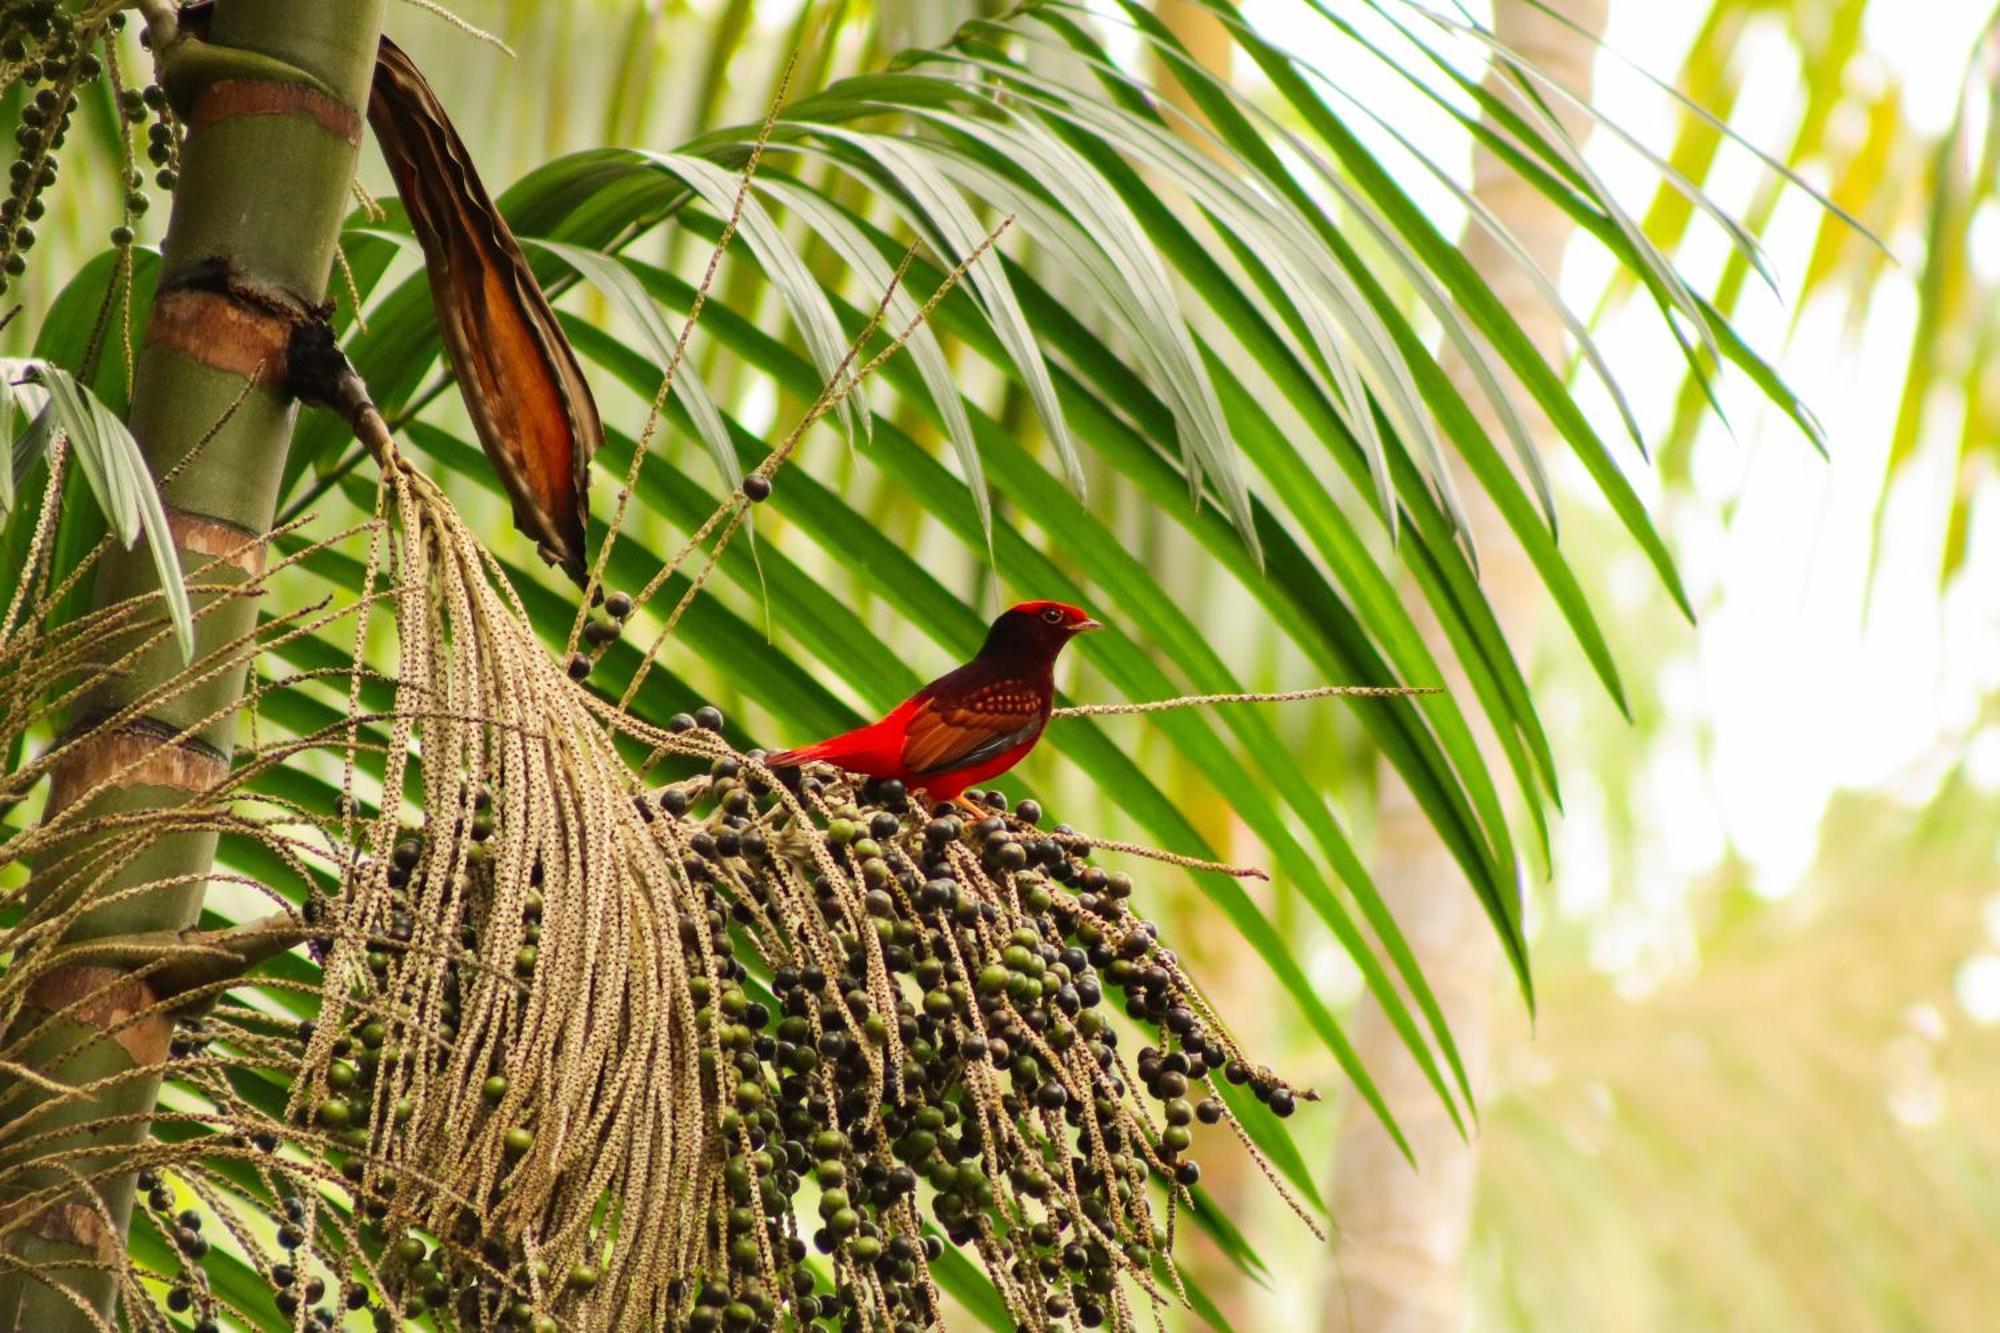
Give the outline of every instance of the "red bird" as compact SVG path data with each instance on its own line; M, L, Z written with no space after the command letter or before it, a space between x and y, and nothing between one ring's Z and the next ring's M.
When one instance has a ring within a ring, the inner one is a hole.
M967 788L1010 770L1036 745L1049 718L1053 701L1053 666L1062 649L1074 635L1103 627L1080 609L1053 601L1031 601L1012 607L995 621L974 660L929 683L878 722L817 743L768 755L764 762L773 769L817 761L877 779L900 779L909 789L922 789L936 802L957 801Z

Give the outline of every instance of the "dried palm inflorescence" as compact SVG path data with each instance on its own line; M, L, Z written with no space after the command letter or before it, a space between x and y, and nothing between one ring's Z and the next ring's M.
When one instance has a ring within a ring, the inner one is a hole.
M244 760L227 785L163 822L130 827L103 869L127 866L160 836L207 826L336 871L333 889L264 928L286 944L310 935L325 964L317 984L259 978L197 1018L185 1011L167 1057L152 1068L205 1099L153 1112L151 1137L92 1164L97 1181L140 1168L143 1203L177 1250L178 1273L139 1258L131 1275L162 1280L166 1308L201 1320L241 1309L245 1261L282 1311L326 1322L367 1308L382 1328L427 1313L446 1327L754 1329L819 1318L858 1327L932 1327L941 1307L928 1270L945 1240L976 1249L1015 1318L1032 1327L1131 1325L1133 1292L1171 1299L1165 1223L1148 1182L1176 1192L1196 1182L1191 1127L1229 1119L1214 1081L1245 1082L1282 1115L1295 1093L1237 1051L1150 926L1130 910L1131 881L1092 864L1087 840L991 793L988 813L920 809L902 789L819 770L786 784L725 741L713 709L651 728L582 689L533 632L504 579L437 487L389 455L363 605L393 608L399 644L393 708L365 715L357 676L348 723ZM311 746L348 756L346 811L245 813L243 783ZM106 626L38 638L30 615L3 647L10 728ZM164 1005L211 1001L238 982L218 941L194 936L158 954ZM0 943L21 958L0 980L12 1014L39 970L33 945L66 925L65 908L43 902ZM617 735L707 765L704 775L649 789L613 746ZM16 834L0 855L42 856L93 831L56 820ZM420 822L367 808L363 757L373 754L383 791L420 790ZM13 1125L0 1178L46 1170L30 1121ZM341 614L317 609L269 624L241 658ZM1160 1027L1157 1044L1128 1053L1110 1013L1118 996L1130 1017ZM126 1306L141 1323L151 1298L132 1280ZM134 604L121 617L165 628L155 609ZM317 1004L317 1017L295 1024L273 1014Z
M402 1309L440 1307L469 1324L547 1316L603 1328L641 1317L702 1330L821 1318L868 1327L929 1327L940 1313L928 1266L945 1238L978 1249L1014 1316L1031 1325L1131 1323L1125 1279L1157 1297L1154 1257L1165 1240L1146 1185L1192 1186L1191 1124L1228 1115L1204 1080L1243 1081L1282 1114L1295 1094L1235 1050L1148 925L1128 912L1129 880L1088 864L1089 843L1064 828L1042 834L1038 810L922 811L894 784L857 788L837 773L807 776L790 787L724 741L713 709L653 728L577 686L580 658L559 665L533 633L505 581L435 485L403 466L365 406L353 412L384 465L385 532L402 655L383 786L394 792L419 753L425 824L406 830L385 814L356 833L365 854L331 914L341 923L325 967L340 1017L317 1024L290 1104L357 1151L344 1166L395 1255L381 1274ZM706 761L709 775L649 790L614 749L621 734L665 757ZM1165 1038L1126 1064L1102 1005L1107 985ZM750 486L710 523L725 541L762 487ZM612 593L606 614L629 618L633 599ZM799 432L755 476L767 480Z

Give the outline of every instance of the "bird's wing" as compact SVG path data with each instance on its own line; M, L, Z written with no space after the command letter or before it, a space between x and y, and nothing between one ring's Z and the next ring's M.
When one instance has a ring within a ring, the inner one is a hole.
M1045 696L1030 681L1014 678L986 682L962 693L938 694L923 699L908 719L903 750L904 767L914 776L944 773L988 760L1035 738L1045 723Z

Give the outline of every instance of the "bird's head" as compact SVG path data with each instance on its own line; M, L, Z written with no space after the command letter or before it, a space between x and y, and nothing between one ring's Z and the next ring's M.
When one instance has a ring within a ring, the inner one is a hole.
M1067 642L1075 635L1104 627L1080 608L1053 601L1030 601L1016 605L1000 615L990 629L980 656L1001 655L1053 661Z

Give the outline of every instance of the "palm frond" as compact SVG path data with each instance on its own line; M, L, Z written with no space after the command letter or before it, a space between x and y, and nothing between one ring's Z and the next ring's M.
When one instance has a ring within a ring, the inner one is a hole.
M1352 705L1359 728L1410 787L1481 900L1532 1003L1515 826L1525 818L1544 861L1558 775L1525 671L1481 588L1460 490L1475 487L1506 522L1613 701L1626 705L1616 664L1557 534L1555 498L1524 426L1527 403L1547 414L1675 602L1688 607L1672 558L1606 437L1411 191L1409 170L1449 181L1440 160L1221 2L1209 6L1272 90L1268 105L1203 72L1144 6L1051 4L965 26L947 43L838 80L782 108L719 293L695 336L714 365L707 383L684 364L665 412L672 428L636 483L653 532L691 528L768 453L773 404L813 400L912 240L924 250L891 314L907 316L1002 215L1016 219L1006 255L976 266L884 371L885 390L840 408L852 454L812 445L761 513L760 559L733 547L634 708L660 721L724 680L775 739L847 726L920 680L913 657L943 661L976 645L995 579L1092 604L1121 629L1085 649L1091 679L1134 699L1245 688L1239 657L1204 637L1196 594L1255 605L1303 670L1355 684L1433 683L1442 671L1419 626L1435 619L1473 697ZM534 169L499 200L551 293L587 286L611 307L611 324L564 315L577 348L634 411L651 401L693 291L670 264L679 239L718 236L757 128L707 131L671 152L600 147ZM1273 721L1236 709L1219 718L1161 715L1156 740L1196 775L1195 801L1234 812L1343 950L1454 1117L1470 1111L1470 1086L1437 1002L1333 805L1329 773L1297 764ZM1700 379L1730 361L1805 427L1803 405L1588 167L1545 103L1499 101L1465 72L1459 42L1519 70L1519 58L1461 20L1387 3L1317 7L1325 36L1423 90L1444 123L1501 156L1610 251L1658 306ZM422 275L402 276L399 209L383 224L355 216L344 249L367 320L346 342L376 399L439 474L475 490L484 474L438 389L439 340ZM1052 746L1162 846L1211 858L1217 829L1105 728L1077 720L1052 731ZM1301 1018L1379 1110L1372 1083L1271 910L1224 876L1200 876L1202 889L1271 969ZM305 418L284 481L293 507L345 511L353 453L339 421ZM1210 562L1201 593L1170 584L1114 517L1127 502L1154 510ZM116 277L102 261L81 272L46 325L58 365ZM495 542L543 638L561 644L573 611L501 537ZM1586 321L1561 307L1550 275L1534 273L1635 441L1644 435ZM1175 70L1207 124L1178 113L1117 55L1116 32ZM1312 1175L1274 1117L1240 1098L1248 1131L1308 1196ZM598 489L621 484L637 431L610 429ZM345 553L317 551L302 573L350 588L361 579ZM1474 370L1469 390L1446 377L1423 320ZM1666 190L1710 208L1673 156L1654 156ZM651 572L627 538L608 562L614 586ZM302 670L349 645L307 637L284 650ZM718 484L706 484L675 458L681 439L698 446ZM265 719L284 729L326 725L309 707ZM715 29L722 50L742 42L740 4ZM890 492L908 533L884 534L878 498ZM1366 9L1401 35L1393 47L1354 21ZM153 264L136 250L137 321ZM1755 266L1754 236L1732 227L1743 263ZM325 775L271 772L274 785L320 782ZM1505 770L1484 757L1480 732L1491 732ZM883 639L888 611L914 628ZM759 602L783 637L757 629Z

